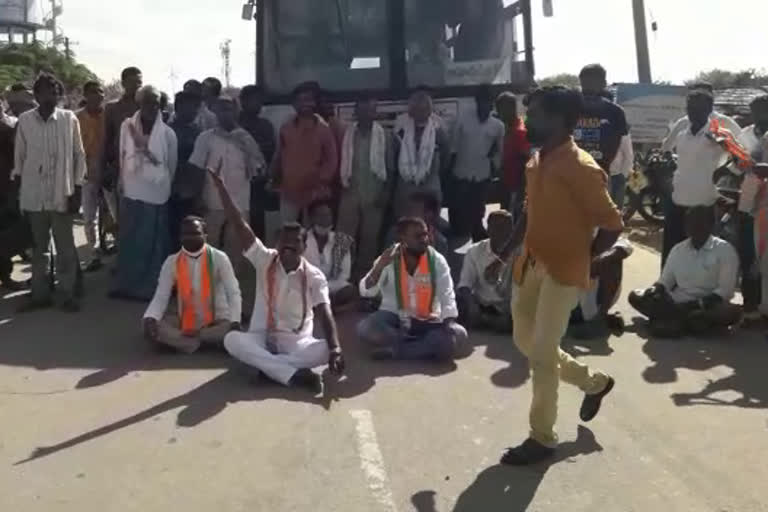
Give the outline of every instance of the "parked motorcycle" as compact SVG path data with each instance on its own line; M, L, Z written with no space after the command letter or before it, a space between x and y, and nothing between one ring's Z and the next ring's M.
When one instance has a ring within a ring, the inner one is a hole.
M664 222L664 201L672 192L672 178L677 166L677 156L657 149L651 149L644 155L637 152L635 166L627 181L626 197L623 212L625 222L629 221L637 212L649 223L661 226Z

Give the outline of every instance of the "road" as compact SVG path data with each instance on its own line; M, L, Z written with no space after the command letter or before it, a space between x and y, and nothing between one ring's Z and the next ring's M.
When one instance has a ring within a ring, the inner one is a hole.
M138 327L143 305L106 300L107 272L88 279L88 294L82 314L68 315L54 311L17 316L13 313L18 297L0 301L0 510L17 512L246 511L397 512L636 511L756 512L768 510L768 443L767 342L762 334L741 332L729 339L667 341L647 339L641 327L605 342L564 345L583 360L614 375L618 385L596 420L586 426L578 423L579 391L561 387L559 428L562 444L555 462L523 470L496 465L502 450L526 437L530 386L526 365L508 337L474 334L474 355L453 365L399 364L364 361L353 337L355 317L340 318L349 371L344 380L328 382L325 396L318 399L274 385L249 383L222 353L181 356L153 354L142 342ZM658 256L640 247L626 264L625 290L647 285L657 276ZM625 303L619 304L629 324L633 317Z

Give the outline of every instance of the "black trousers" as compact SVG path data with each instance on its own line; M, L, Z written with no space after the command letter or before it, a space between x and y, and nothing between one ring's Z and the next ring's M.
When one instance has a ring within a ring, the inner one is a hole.
M753 274L752 269L754 265L756 257L756 253L754 239L754 218L746 213L738 212L739 230L739 241L736 248L740 258L741 280L741 288L745 312L752 312L756 311L761 301L761 279L759 274Z
M687 238L685 226L685 216L688 208L681 206L675 204L669 196L665 204L665 212L662 256L662 269L673 247Z
M490 180L482 181L470 181L454 178L451 183L451 192L449 204L449 216L452 232L459 237L466 237L471 236L475 242L486 239L488 235L483 223L485 216L486 202Z

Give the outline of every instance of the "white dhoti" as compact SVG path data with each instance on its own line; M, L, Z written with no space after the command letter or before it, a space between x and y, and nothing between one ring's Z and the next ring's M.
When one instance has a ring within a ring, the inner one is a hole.
M310 369L327 364L330 356L326 341L309 336L298 335L291 333L275 333L275 338L278 354L272 354L266 347L266 331L254 332L231 332L224 338L224 345L229 354L240 361L261 371L270 378L287 386L298 369Z

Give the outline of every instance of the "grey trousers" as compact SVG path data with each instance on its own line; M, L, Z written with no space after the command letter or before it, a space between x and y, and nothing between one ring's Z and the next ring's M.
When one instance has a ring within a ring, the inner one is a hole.
M57 289L63 301L75 298L75 286L77 278L79 261L73 235L73 216L67 213L43 211L44 212L26 212L28 217L33 239L32 280L32 300L37 301L47 300L51 298L51 293L47 276L47 266L48 260L46 256L50 242L50 237L52 232L56 250L55 266L58 283Z
M362 203L359 193L352 189L344 189L341 196L337 226L337 231L347 234L356 240L357 254L354 266L353 276L364 276L371 269L375 260L381 253L379 244L384 216L384 209L372 204L368 205Z

